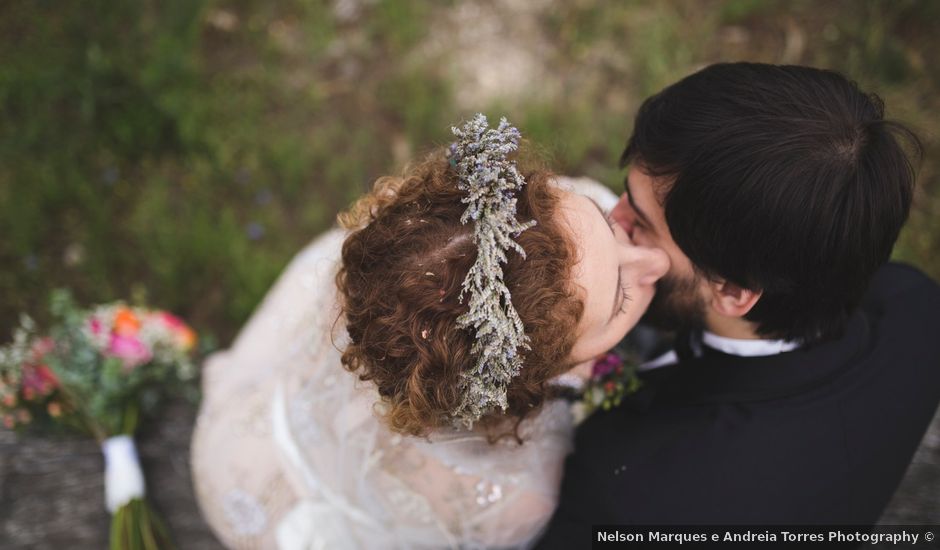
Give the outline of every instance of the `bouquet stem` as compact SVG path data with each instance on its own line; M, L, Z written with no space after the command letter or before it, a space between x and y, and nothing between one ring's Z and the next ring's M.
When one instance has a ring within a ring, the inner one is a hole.
M103 442L102 447L106 460L105 476L106 504L113 513L110 536L110 550L163 550L173 548L166 527L144 498L145 492L144 481L132 435L136 429L138 421L138 407L134 404L130 404L124 409L120 423L121 435L108 438Z
M154 550L173 548L165 526L145 500L145 483L134 443L133 436L141 419L153 414L157 405L178 387L188 388L195 375L195 366L190 357L197 335L180 319L168 312L128 306L122 302L97 306L90 310L80 309L66 290L56 290L51 297L51 310L56 321L46 336L39 334L33 321L24 315L10 345L0 346L0 422L10 428L27 425L35 418L92 435L101 446L105 459L105 502L112 516L110 549L115 550Z
M173 548L166 527L147 502L141 498L134 498L126 504L117 509L112 518L110 537L110 550L163 550Z

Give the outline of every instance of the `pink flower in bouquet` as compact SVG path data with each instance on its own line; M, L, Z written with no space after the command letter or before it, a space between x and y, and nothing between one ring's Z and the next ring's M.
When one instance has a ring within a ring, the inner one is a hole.
M159 312L159 319L172 331L174 335L175 343L185 351L187 351L195 345L196 340L196 336L194 332L184 321L172 314L167 312Z
M55 375L46 364L34 365L30 365L24 366L21 383L24 399L31 400L38 395L45 396L53 392L58 385L58 380Z
M97 317L91 316L88 321L89 328L91 332L94 336L98 336L102 330L102 326L100 321Z
M55 347L55 341L50 337L43 337L35 340L32 344L33 361L37 363L41 362L47 354L51 352Z
M152 359L152 352L139 340L135 337L112 334L106 353L121 359L126 370L131 370L142 364L146 363Z
M49 394L57 387L59 383L58 379L51 369L46 364L41 364L36 367L35 371L37 376L40 381L40 391L44 394Z

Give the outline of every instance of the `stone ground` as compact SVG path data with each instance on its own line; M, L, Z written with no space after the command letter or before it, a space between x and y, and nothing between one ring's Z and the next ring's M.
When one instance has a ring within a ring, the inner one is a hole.
M78 550L107 548L109 517L104 505L103 472L104 462L98 446L90 439L59 439L32 437L18 438L10 431L0 430L0 550L67 548ZM165 416L138 436L138 450L147 479L150 502L164 518L179 550L220 550L224 548L217 541L200 515L194 496L189 467L189 443L195 417L195 408L188 404L176 404L165 410Z
M104 506L102 477L103 461L98 447L91 440L28 437L17 439L10 431L0 430L0 550L67 548L77 550L107 548L109 518ZM222 548L200 516L193 493L188 462L189 444L195 413L193 406L180 404L170 407L163 418L138 438L141 460L149 482L148 489L152 503L166 521L180 550L217 550ZM885 524L923 525L940 523L940 414L938 414L923 441L900 487L881 520Z

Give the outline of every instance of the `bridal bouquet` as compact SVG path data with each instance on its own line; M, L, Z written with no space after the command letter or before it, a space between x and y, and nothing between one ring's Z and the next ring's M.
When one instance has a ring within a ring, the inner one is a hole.
M120 302L98 306L88 310L79 309L66 291L55 291L52 297L52 312L56 322L48 335L40 335L31 319L24 315L11 344L0 348L0 416L5 427L15 429L38 423L75 430L93 436L102 447L105 458L106 505L112 515L110 549L162 549L172 547L166 529L144 499L144 481L132 437L142 416L152 413L163 398L172 392L185 389L197 372L189 354L195 345L196 335L183 321L167 312L128 306Z

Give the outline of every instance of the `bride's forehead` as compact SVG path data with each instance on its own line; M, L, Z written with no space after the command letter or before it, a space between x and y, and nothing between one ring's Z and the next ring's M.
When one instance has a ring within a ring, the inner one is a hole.
M563 222L575 244L580 248L590 244L597 231L605 229L606 223L599 207L589 198L571 192L563 191L559 203L559 213Z
M586 283L585 279L590 278L593 272L609 253L607 248L610 229L597 205L589 198L570 192L564 192L559 203L558 209L561 220L561 224L576 251L576 261L572 269L572 277L579 282Z
M605 322L610 311L610 296L608 291L615 285L616 269L611 268L611 263L616 261L613 257L617 252L611 249L612 239L610 227L596 203L583 195L567 192L560 199L559 207L562 223L568 230L577 254L577 260L572 267L572 281L575 291L583 302L584 312L579 324L579 334L595 334L606 326Z

